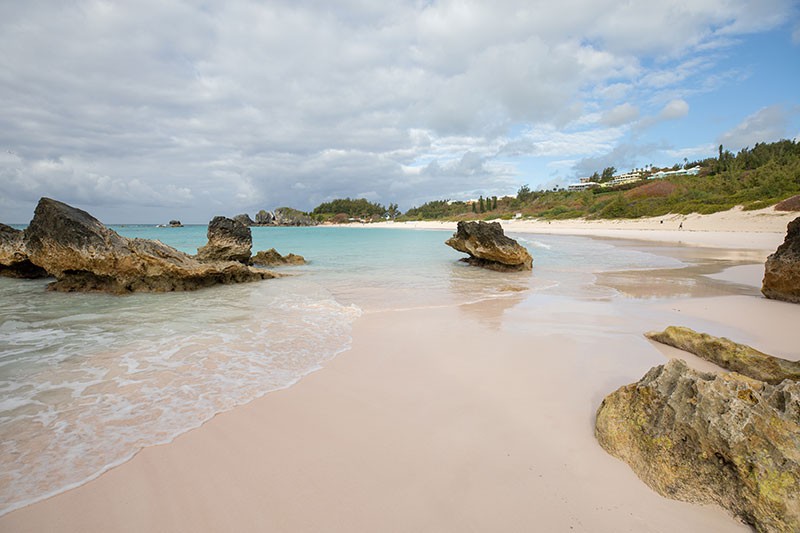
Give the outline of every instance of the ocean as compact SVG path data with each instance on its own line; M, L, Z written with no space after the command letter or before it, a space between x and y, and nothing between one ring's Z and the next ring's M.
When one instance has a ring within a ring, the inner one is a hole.
M442 244L452 232L426 230L350 227L277 228L253 227L253 251L271 249L303 255L310 262L305 266L276 269L287 276L272 280L181 293L116 295L46 292L46 280L0 279L0 514L82 484L132 457L142 447L168 442L220 413L276 390L288 387L350 347L352 325L362 314L474 303L489 299L542 296L599 300L618 297L613 289L593 283L598 272L681 267L681 261L588 238L509 233L529 249L534 259L534 273L499 273L471 267L457 261L463 255ZM123 236L156 239L191 254L206 242L206 225L163 229L150 225L111 226Z

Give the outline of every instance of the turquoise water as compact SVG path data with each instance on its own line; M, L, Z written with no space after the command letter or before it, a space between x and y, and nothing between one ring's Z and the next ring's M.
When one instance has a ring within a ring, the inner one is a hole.
M443 244L450 232L363 228L253 228L254 251L272 248L305 256L309 265L280 269L288 276L263 282L213 288L189 293L112 295L46 293L46 281L0 280L0 513L73 487L128 459L144 446L167 442L218 413L290 385L349 347L352 324L363 313L461 304L522 294L555 295L586 299L614 298L613 290L593 284L595 272L681 266L674 260L580 237L514 235L534 256L534 273L497 273L467 266L457 261L461 255ZM151 226L114 226L124 236L156 239L191 254L206 242L206 227L158 228Z

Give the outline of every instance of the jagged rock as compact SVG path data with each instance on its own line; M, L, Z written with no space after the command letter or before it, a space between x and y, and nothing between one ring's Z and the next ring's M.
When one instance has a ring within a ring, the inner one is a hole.
M672 360L665 365L652 368L639 382L622 387L605 398L597 411L595 435L604 449L629 464L636 474L652 488L664 496L690 502L719 504L759 531L800 531L800 384L787 380L778 385L770 385L735 373L723 374L702 373L691 369L681 360Z
M474 265L500 271L532 270L532 258L526 249L514 240L504 235L502 227L498 222L488 223L481 221L471 222L460 221L457 226L457 232L444 243L460 252L468 253L470 257L462 260Z
M183 227L183 225L180 220L170 220L169 223L169 227Z
M748 377L776 385L785 379L800 380L800 362L790 361L765 354L749 346L736 343L726 338L721 338L697 332L685 327L669 326L662 332L650 332L645 334L646 338L689 352L729 370L735 371Z
M250 228L232 219L221 216L216 216L210 221L207 232L208 244L198 249L197 259L202 262L235 261L245 264L250 264L252 244L252 237Z
M256 224L256 222L251 219L248 214L241 214L234 216L232 219L240 223L245 226L252 226Z
M283 256L273 248L267 251L259 251L253 256L251 262L254 265L269 266L294 266L307 264L303 256L302 256L291 253L285 256Z
M773 207L777 211L800 211L800 195L795 195L780 202Z
M800 216L788 224L786 237L784 241L773 254L768 257L765 266L765 273L762 285L762 293L768 298L796 303L800 303Z
M43 269L35 265L29 260L23 238L23 231L11 227L4 224L0 224L0 276L31 279L45 277L49 274Z
M255 221L259 225L269 225L274 223L274 214L268 211L260 210L256 215Z
M274 212L260 210L256 215L255 224L263 226L275 225L276 226L316 226L318 222L303 212L287 207L277 208Z
M61 291L101 291L119 293L138 291L163 291L192 290L217 284L253 281L275 277L274 273L249 267L236 262L203 263L158 241L126 238L107 228L88 213L52 199L42 198L37 206L34 218L23 234L30 261L57 278L48 288Z

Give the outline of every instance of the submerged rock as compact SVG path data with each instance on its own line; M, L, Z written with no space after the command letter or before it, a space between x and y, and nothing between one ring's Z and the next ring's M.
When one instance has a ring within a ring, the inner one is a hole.
M472 222L460 221L457 226L457 232L444 243L460 252L468 253L470 257L462 260L470 264L498 271L508 271L531 270L533 259L525 248L512 239L504 235L502 227L498 222L488 223L482 221Z
M776 385L785 379L800 380L800 361L790 361L765 354L749 346L736 343L726 338L721 338L697 332L685 327L669 326L662 332L650 332L645 334L646 338L689 352L729 370L735 371L748 377Z
M283 256L273 248L267 251L259 251L252 257L251 262L254 265L269 266L294 266L307 264L304 257L296 254L290 253L285 256Z
M252 249L252 237L250 228L235 220L221 216L216 216L209 222L207 234L208 243L199 249L196 258L201 262L234 261L249 265Z
M158 241L126 238L107 228L87 212L48 198L42 198L36 208L34 217L24 234L27 253L31 262L45 270L57 280L47 288L62 291L101 291L119 293L138 291L163 291L192 290L217 284L253 281L275 277L274 273L256 269L235 262L203 263Z
M734 373L720 375L693 371L682 360L672 360L665 365L652 368L639 382L622 387L605 398L597 412L595 434L602 447L628 464L644 482L664 496L690 502L719 504L759 531L800 531L800 384L787 379L778 385L771 385Z
M768 298L796 303L800 303L800 216L788 224L786 237L784 241L773 254L769 256L765 264L765 273L762 285L762 293Z
M0 276L31 279L45 277L49 274L43 269L33 264L30 260L28 256L23 238L24 234L22 230L18 230L4 224L0 224Z

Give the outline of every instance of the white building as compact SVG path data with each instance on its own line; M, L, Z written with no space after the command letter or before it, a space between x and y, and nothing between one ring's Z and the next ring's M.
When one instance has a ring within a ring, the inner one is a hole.
M698 175L700 170L700 165L685 169L681 169L670 171L660 171L653 174L649 179L661 179L672 176L691 175Z
M568 191L581 191L585 190L590 189L599 185L598 183L589 181L584 182L583 180L580 181L582 182L568 185Z

